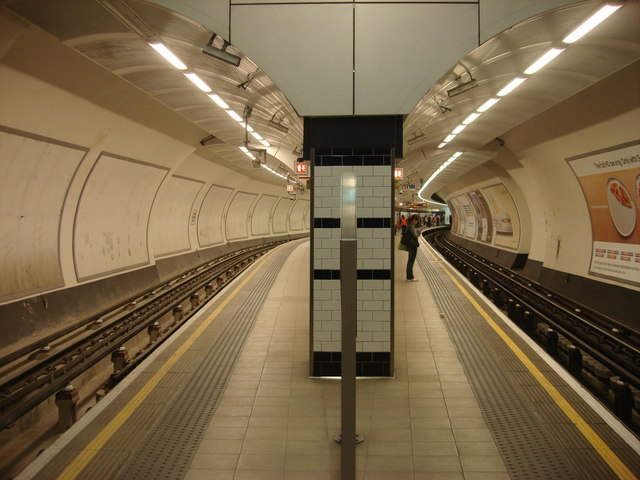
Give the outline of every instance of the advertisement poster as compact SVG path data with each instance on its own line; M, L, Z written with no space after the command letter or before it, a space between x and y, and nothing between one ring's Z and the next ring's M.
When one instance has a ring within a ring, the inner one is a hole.
M455 198L451 198L449 202L449 206L452 214L452 233L463 236L463 232L462 223L463 217L461 213L461 209L457 202Z
M472 205L470 201L466 195L460 195L455 197L457 201L461 208L461 215L464 217L461 219L464 223L464 229L462 233L466 237L471 239L475 239L476 233L476 219L475 212Z
M491 211L495 236L494 245L512 249L517 249L520 238L520 222L516 206L507 188L502 183L481 189Z
M467 194L476 212L476 216L479 220L476 236L476 240L491 244L493 235L493 223L490 208L485 198L480 190L473 190Z
M640 141L634 144L610 150L567 159L568 163L580 183L589 211L591 221L593 246L590 267L591 274L615 279L628 284L640 285Z

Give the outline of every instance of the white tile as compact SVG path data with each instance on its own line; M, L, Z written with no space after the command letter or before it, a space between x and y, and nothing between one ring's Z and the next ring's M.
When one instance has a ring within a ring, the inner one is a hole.
M332 196L332 187L316 186L313 190L313 194L315 198L319 198Z
M373 187L373 196L390 196L392 192L391 193L391 189L387 186L384 187L380 186L376 186L378 187Z
M378 176L372 176L368 177L363 177L363 186L365 186L376 187L383 186L383 178Z
M331 217L332 213L332 208L326 208L315 206L314 209L314 218L322 218ZM329 230L334 230L332 229L326 229Z
M340 342L332 342L324 341L326 342L322 342L322 350L320 351L336 352L341 351L341 346Z
M362 331L365 332L383 331L383 322L370 321L368 322L363 322Z
M388 176L386 177L392 178L393 172L391 166L373 166L373 175L378 176Z
M389 322L390 320L390 312L388 311L373 311L372 313L372 317L374 321L384 321Z
M378 248L379 249L374 249L372 250L372 254L373 258L377 259L386 258L390 258L392 252L388 249Z
M365 198L374 196L373 195L373 188L371 187L359 187L357 191L357 196L360 197Z
M389 333L387 332L372 332L372 340L375 341L384 342L388 342L389 340Z
M384 305L382 301L372 300L368 300L370 301L363 302L363 310L370 311L378 311L383 310Z
M331 300L325 300L321 301L321 309L323 310L334 311L338 311L342 308L339 301Z
M390 297L390 291L378 290L374 290L376 291L370 291L372 294L372 299L374 300L389 301Z
M340 331L341 329L341 322L333 321L324 321L322 325L322 330L325 331Z
M369 176L373 175L373 168L375 167L369 166L354 166L353 169L357 176Z

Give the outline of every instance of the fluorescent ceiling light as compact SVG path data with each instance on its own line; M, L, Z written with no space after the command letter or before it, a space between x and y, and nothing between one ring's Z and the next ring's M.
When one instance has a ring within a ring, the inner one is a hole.
M229 109L229 106L219 95L215 94L208 94L209 98L212 100L219 106L223 109Z
M229 109L230 110L225 110L225 111L230 117L239 122L242 122L243 119L234 111Z
M254 132L254 129L249 125L242 121L240 124L243 128L245 128L245 124L248 132Z
M210 87L199 77L194 73L185 73L184 75L201 90L205 92L210 92L212 91Z
M172 65L176 68L180 70L186 70L187 68L164 44L160 43L149 43L149 45Z
M447 143L448 142L444 142L440 143L437 147L439 149L444 147Z
M533 74L539 70L556 57L566 49L552 48L543 55L535 62L524 71L525 74Z
M481 113L485 112L502 99L496 98L491 98L483 104L476 110Z
M252 136L258 140L263 140L263 137L258 133L254 131L250 132Z
M443 141L443 142L448 143L452 141L454 139L456 135L454 134L449 134Z
M461 132L465 129L467 125L465 124L460 124L462 125L458 125L451 133L455 135L459 134Z
M471 123L475 120L480 116L480 113L473 113L469 115L463 122L464 125L467 125Z
M419 198L425 201L430 201L425 199L421 195L424 190L427 186L434 179L449 165L464 152L455 152L449 159L439 166L439 167L427 180L420 189L418 193Z
M526 81L526 78L518 77L515 78L501 90L496 94L501 97L505 96L514 90L525 81Z
M269 147L271 146L266 140L262 139L261 141L260 139L260 143L264 145L265 147Z
M575 29L566 37L563 40L564 43L572 43L578 40L616 11L622 5L605 5L596 12Z
M240 146L239 149L243 151L246 155L253 159L255 159L255 157L246 147L242 146Z

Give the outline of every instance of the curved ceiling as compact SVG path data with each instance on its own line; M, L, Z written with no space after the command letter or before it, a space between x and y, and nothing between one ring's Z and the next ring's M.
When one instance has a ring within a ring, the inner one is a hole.
M239 115L243 117L246 106L252 108L248 123L272 146L266 147L268 164L281 174L294 176L292 170L293 162L302 150L302 121L280 90L273 83L252 61L230 46L227 51L241 57L240 65L236 67L202 53L202 47L211 41L212 33L200 25L164 8L134 0L107 0L103 1L63 0L53 2L46 0L17 0L6 7L49 33L73 49L135 86L215 137L205 142L206 148L236 167L264 181L282 183L282 180L263 168L254 168L250 159L238 148L245 141L245 130L177 69L172 66L150 47L148 42L160 41L176 55L188 68L187 72L195 73ZM266 148L249 134L250 148L261 149ZM213 43L221 48L224 41L218 36Z
M464 58L432 87L408 116L404 124L405 158L400 164L409 178L409 183L416 183L418 188L433 175L436 170L456 152L463 152L430 182L420 195L428 200L443 187L493 157L501 143L500 136L524 122L640 58L640 1L630 1L584 37L575 43L563 44L562 40L577 26L602 6L602 2L584 2L561 8L530 19L510 28L487 41ZM445 138L483 103L493 97L516 76L528 77L526 81L471 123L445 146L438 148ZM565 48L562 53L539 71L528 76L522 73L550 48ZM477 82L476 86L465 92L452 96L448 92L452 89L473 79ZM399 202L421 201L413 191L397 196ZM640 88L636 83L628 88Z
M423 184L454 152L463 152L424 189L421 197L429 198L445 185L493 157L499 144L494 139L545 110L640 58L640 1L628 0L616 13L578 42L568 45L563 53L466 128L443 148L437 148L449 133L480 106L551 47L560 45L567 34L602 5L599 1L580 2L539 15L510 28L485 42L465 57L430 88L407 117L404 125L405 157L400 163L410 183ZM213 32L170 10L137 0L14 0L4 6L56 37L68 46L134 85L214 136L205 147L235 166L268 181L281 181L269 172L254 169L250 160L238 148L245 139L244 129L149 46L146 40L160 40L230 105L241 116L246 106L253 108L249 122L272 146L267 149L270 164L289 173L295 158L301 154L303 136L301 119L281 91L252 61L231 46L227 50L241 57L239 68L202 54L202 46L209 42ZM448 90L474 79L478 86L451 97ZM396 201L415 201L417 191L400 194ZM214 44L221 48L223 39L218 36ZM261 147L251 136L252 147ZM273 122L286 128L275 128Z

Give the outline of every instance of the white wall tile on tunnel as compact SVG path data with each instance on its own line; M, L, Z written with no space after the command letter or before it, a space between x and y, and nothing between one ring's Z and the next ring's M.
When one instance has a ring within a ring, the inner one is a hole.
M249 212L258 195L246 192L236 192L232 199L227 213L225 222L226 236L228 241L243 239L247 238L249 233L247 228Z
M74 257L78 279L87 279L93 276L149 263L147 239L148 221L152 204L162 180L167 175L167 170L102 153L87 180L78 205L74 231Z
M191 249L189 239L189 224L194 200L204 185L204 182L173 176L165 181L154 203L150 223L150 238L151 246L154 256L158 257Z
M224 242L223 231L223 211L234 189L217 185L212 185L207 193L201 206L198 218L198 239L201 247L220 244Z

